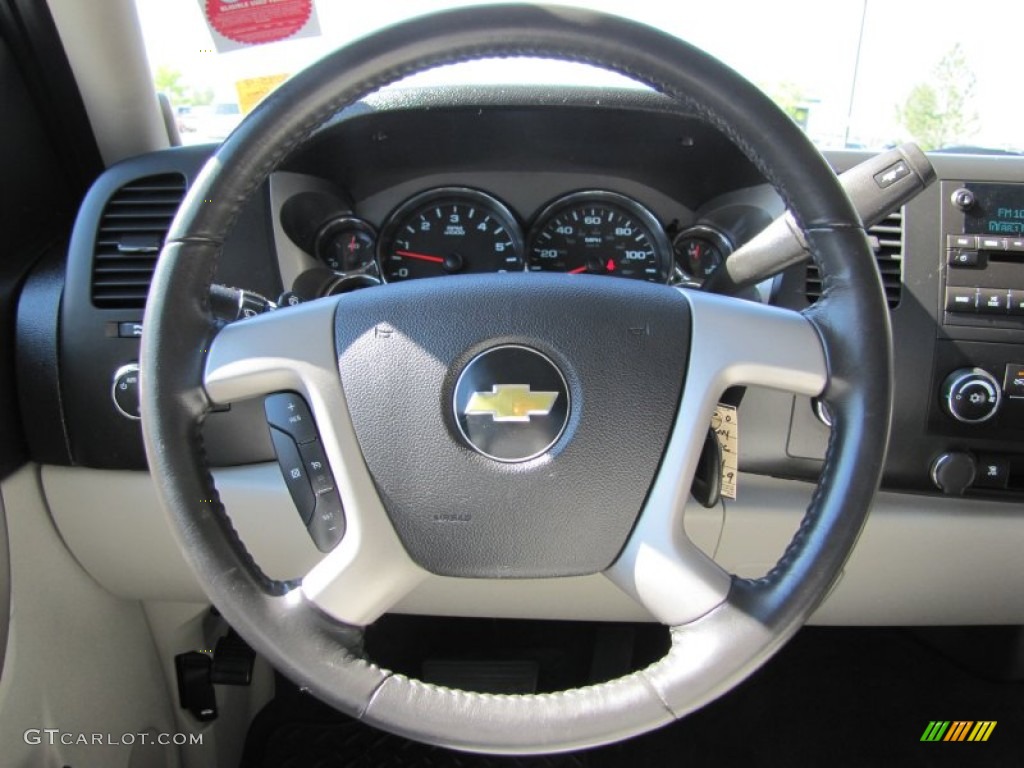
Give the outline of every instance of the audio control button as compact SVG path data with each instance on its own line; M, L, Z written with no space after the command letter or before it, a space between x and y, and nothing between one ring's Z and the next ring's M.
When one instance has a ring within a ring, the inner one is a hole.
M977 311L983 314L996 314L1003 315L1008 314L1009 289L1004 289L982 288L978 290Z
M978 289L971 287L946 287L946 311L960 313L973 313L977 311L976 306Z
M1020 290L1009 290L1008 310L1010 315L1020 316L1024 316L1024 291Z
M950 248L954 248L977 249L978 245L978 237L971 235L948 235L947 240L947 246Z
M979 266L980 259L978 251L974 250L951 250L948 256L948 263L950 266L964 268L971 268Z

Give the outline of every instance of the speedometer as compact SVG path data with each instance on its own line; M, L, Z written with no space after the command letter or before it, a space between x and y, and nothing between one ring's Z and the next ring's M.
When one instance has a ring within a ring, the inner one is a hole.
M538 217L529 237L528 268L532 271L556 271L578 274L584 273L613 275L661 283L667 282L671 265L671 248L664 230L654 215L633 199L608 191L586 191L572 194L554 201Z
M522 234L516 219L505 205L495 198L477 190L453 187L434 189L420 194L403 203L391 216L381 236L379 257L382 274L387 281L394 282L408 279L466 273L522 271L524 266L522 251Z

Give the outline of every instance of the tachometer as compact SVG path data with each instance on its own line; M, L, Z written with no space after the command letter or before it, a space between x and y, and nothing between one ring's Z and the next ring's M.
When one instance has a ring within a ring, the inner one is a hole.
M633 199L607 191L587 191L572 194L554 201L538 217L529 237L528 268L532 271L556 271L574 273L606 274L663 283L668 281L671 263L671 249L665 232L653 214Z
M480 191L462 188L439 188L422 193L403 203L391 216L382 234L379 252L380 265L384 278L390 282L416 278L468 273L522 271L524 266L521 229L509 209L497 199Z

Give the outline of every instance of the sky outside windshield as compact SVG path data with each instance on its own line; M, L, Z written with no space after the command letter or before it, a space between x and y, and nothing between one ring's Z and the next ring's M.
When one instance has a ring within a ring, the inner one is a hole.
M821 146L878 148L911 138L932 145L969 145L1024 151L1024 100L1017 95L1019 33L1024 24L1024 4L1013 0L964 3L899 0L815 0L668 2L664 0L564 0L562 4L589 7L634 18L694 43L726 62L771 94ZM185 123L185 141L222 137L231 121L229 103L237 101L236 82L249 78L293 73L312 61L348 41L399 20L437 9L485 3L478 0L387 0L375 3L316 0L321 36L264 45L227 53L214 53L198 0L136 0L152 67L160 73L162 86L172 81ZM498 62L478 62L421 75L416 82L545 82L622 83L618 78L577 67ZM209 137L188 130L188 120L203 117ZM192 110L187 102L213 102Z

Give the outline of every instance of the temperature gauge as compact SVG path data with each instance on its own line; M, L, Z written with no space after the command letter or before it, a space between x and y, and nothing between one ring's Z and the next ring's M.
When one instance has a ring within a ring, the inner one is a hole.
M700 286L724 261L733 250L731 242L719 231L711 227L700 225L682 231L673 241L673 247L675 258L674 282L686 285Z
M317 258L333 271L345 274L376 269L375 254L377 236L374 228L364 220L350 217L342 217L330 221L323 226L317 235L314 248Z

